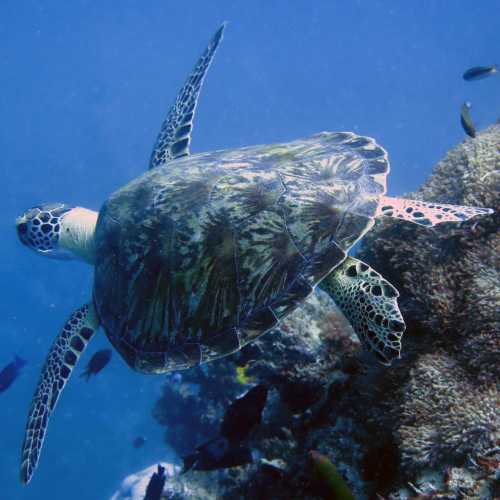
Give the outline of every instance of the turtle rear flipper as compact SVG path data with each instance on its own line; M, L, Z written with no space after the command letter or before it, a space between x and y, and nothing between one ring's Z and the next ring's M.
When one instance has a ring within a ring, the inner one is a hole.
M422 201L382 196L377 209L376 216L386 216L401 219L421 225L429 227L445 222L458 222L465 221L479 215L487 215L493 213L493 210L489 208L473 207L438 203L427 203Z
M401 343L401 338L405 328L405 324L397 304L398 291L378 273L364 263L351 257L347 257L344 262L322 281L320 285L332 298L349 321L365 348L373 352L382 363L388 365L395 359L400 357Z
M62 390L69 378L81 354L96 331L99 325L93 304L86 304L73 312L54 342L43 367L37 388L33 397L25 432L25 438L22 450L21 473L21 481L27 485L30 480L38 462L49 419L54 409Z

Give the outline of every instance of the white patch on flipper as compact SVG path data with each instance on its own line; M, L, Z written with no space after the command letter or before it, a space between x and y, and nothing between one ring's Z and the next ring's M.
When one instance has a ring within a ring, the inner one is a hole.
M401 219L421 225L429 227L445 222L460 222L465 221L479 215L487 215L493 213L492 209L486 208L463 206L438 203L431 203L415 200L382 196L379 203L375 216L377 217L384 216Z

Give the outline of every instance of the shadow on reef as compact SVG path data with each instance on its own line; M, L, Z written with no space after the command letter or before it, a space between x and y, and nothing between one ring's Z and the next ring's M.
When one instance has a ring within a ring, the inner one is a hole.
M204 472L192 471L181 477L193 493L184 498L198 498L194 491L203 491L203 498L232 499L297 499L334 498L317 480L309 451L328 458L346 482L355 499L464 498L498 498L498 472L500 456L499 388L500 354L499 318L500 302L500 231L500 177L499 172L500 128L497 124L458 145L440 162L424 185L413 196L418 199L494 208L494 215L456 225L444 224L431 230L411 224L380 222L365 238L359 255L398 288L401 294L400 306L408 326L403 341L403 359L387 370L362 357L358 340L326 294L319 291L285 321L280 332L269 333L231 357L185 372L181 384L166 383L152 414L166 429L166 440L181 456L214 435L229 403L257 383L265 383L270 389L261 424L249 435L254 462L244 467Z

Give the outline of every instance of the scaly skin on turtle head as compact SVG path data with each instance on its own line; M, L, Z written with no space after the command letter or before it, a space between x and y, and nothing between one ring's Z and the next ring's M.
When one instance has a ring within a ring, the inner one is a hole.
M61 222L63 217L73 208L62 203L44 204L31 208L16 220L16 227L19 239L25 245L36 252L43 255L60 259L68 258L70 257L59 249L59 238L61 230Z
M93 262L93 236L98 213L79 207L74 207L61 203L47 203L32 208L16 219L16 227L19 239L26 246L41 255L61 260L78 258L89 262Z

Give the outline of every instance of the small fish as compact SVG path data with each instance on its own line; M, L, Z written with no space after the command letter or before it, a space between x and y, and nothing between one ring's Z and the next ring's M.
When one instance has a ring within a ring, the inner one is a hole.
M87 382L91 376L95 375L101 371L109 362L111 358L112 352L109 348L95 352L94 354L88 363L85 370L79 377L86 377Z
M166 481L165 468L159 464L158 467L157 472L153 473L147 486L145 495L144 500L161 500L164 487Z
M467 81L473 81L483 79L488 77L498 72L498 65L493 65L489 66L481 66L473 67L467 70L463 75L463 79Z
M259 384L251 389L242 397L233 401L226 411L220 429L220 435L232 442L240 442L247 438L252 429L261 422L261 415L267 400L268 389L265 385Z
M461 124L466 134L473 138L477 137L476 136L476 130L474 124L470 115L471 104L469 102L465 102L461 107L461 111L460 118Z
M316 451L310 451L309 455L312 465L313 475L313 479L321 486L324 491L324 498L327 500L356 500L351 490L332 462L327 457Z
M235 467L244 465L253 462L253 458L251 450L247 446L237 445L232 445L225 437L218 437L196 448L195 452L187 456L183 457L183 467L182 474L190 470L207 471Z
M135 438L132 443L134 448L138 449L141 448L145 444L147 440L143 436L139 436Z
M0 392L7 390L19 375L22 367L28 362L16 355L13 361L6 365L0 372Z
M248 363L247 365L241 366L237 366L236 369L236 381L242 385L246 385L251 384L255 381L255 377L252 377L247 375L247 371L249 367Z
M205 471L239 466L253 462L252 450L242 443L249 435L253 428L261 422L261 415L267 400L268 389L265 385L259 384L251 389L242 397L234 400L225 412L219 431L219 436L197 447L195 452L183 457L184 466L183 473L191 469Z

